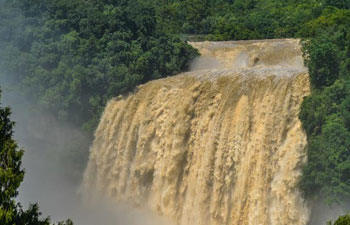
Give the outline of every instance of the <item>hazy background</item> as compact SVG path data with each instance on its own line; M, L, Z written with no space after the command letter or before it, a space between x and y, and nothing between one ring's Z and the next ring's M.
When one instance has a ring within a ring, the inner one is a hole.
M102 197L90 199L89 198L83 199L79 193L79 188L89 153L89 149L90 139L88 134L83 132L79 129L68 124L61 123L48 113L39 111L17 90L6 87L6 82L0 80L2 92L2 105L11 107L13 113L11 119L16 122L15 131L15 138L18 142L19 146L25 150L24 156L22 162L22 167L26 170L24 180L19 190L19 194L18 199L26 209L30 203L38 203L43 216L50 216L53 221L60 221L68 218L72 219L75 225L153 225L157 224L161 225L168 224L164 219L156 217L150 212L132 209L129 205L118 205L109 200L103 199Z

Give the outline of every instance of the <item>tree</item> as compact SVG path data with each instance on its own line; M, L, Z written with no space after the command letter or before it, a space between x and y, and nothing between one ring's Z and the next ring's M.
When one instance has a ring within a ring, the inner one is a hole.
M349 214L347 215L341 216L337 219L333 225L350 225L350 216ZM332 225L332 222L328 222L327 225Z
M14 122L10 120L11 111L9 107L1 107L0 103L0 225L50 225L50 219L46 218L42 219L37 205L35 204L30 206L28 210L24 210L20 204L15 202L15 198L18 194L18 189L24 177L24 171L21 167L21 161L23 153L23 150L19 148L16 142L13 138L13 132ZM68 220L65 222L61 222L57 225L73 225L72 221ZM1 97L1 89L0 91L0 99Z
M302 104L301 111L299 115L308 137L308 164L304 167L303 176L301 182L301 187L307 197L316 197L321 195L329 203L337 203L345 201L350 198L350 90L349 49L350 45L349 40L350 31L346 26L350 18L349 12L345 13L342 11L331 9L331 11L322 13L329 18L336 18L337 23L322 19L323 16L311 23L316 35L304 42L304 53L309 70L310 78L312 89L311 95L306 98Z
M21 159L24 151L18 148L16 141L12 139L14 122L9 119L11 112L9 107L2 108L0 105L0 224L8 224L14 218L15 208L16 210L14 199L18 194L17 190L24 177L24 172L21 168Z

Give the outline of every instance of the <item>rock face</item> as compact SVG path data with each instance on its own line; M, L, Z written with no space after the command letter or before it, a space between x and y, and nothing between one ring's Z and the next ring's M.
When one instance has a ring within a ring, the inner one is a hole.
M251 42L210 42L192 43L203 55L195 61L194 71L163 79L153 81L139 87L135 92L126 97L120 97L109 101L97 129L83 183L84 190L103 193L117 201L128 201L136 206L150 208L157 213L166 216L181 225L306 225L310 213L298 189L298 180L301 175L301 167L306 161L306 137L298 118L299 108L304 96L309 95L309 82L307 72L300 61L301 55L298 39ZM214 68L203 68L209 65Z

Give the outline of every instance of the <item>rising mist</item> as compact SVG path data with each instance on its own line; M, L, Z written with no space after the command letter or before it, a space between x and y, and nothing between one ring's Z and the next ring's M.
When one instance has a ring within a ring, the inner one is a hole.
M53 221L60 221L70 218L77 225L137 225L141 224L152 225L160 225L169 224L165 219L157 217L145 210L136 210L126 204L118 204L102 197L89 199L92 194L83 199L80 190L82 175L85 168L89 153L90 135L79 128L73 125L62 122L58 120L51 114L42 110L38 110L38 107L18 91L18 89L13 89L6 80L1 80L2 96L2 105L10 106L13 113L11 119L16 122L14 138L18 141L19 146L25 150L22 162L22 165L25 170L25 177L19 190L19 195L17 199L26 209L30 203L38 203L41 211L43 212L43 217L50 216Z

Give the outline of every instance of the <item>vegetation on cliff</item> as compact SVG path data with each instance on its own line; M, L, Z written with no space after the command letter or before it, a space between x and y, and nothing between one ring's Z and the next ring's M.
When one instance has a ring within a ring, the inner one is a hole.
M335 202L350 198L350 30L348 26L350 21L350 10L333 9L324 11L322 16L309 23L312 28L310 31L315 33L312 37L304 42L304 51L306 55L306 62L309 68L310 78L313 89L312 94L305 99L302 106L300 116L308 136L308 163L304 170L304 174L301 184L303 189L308 196L316 196L320 193L330 202Z

